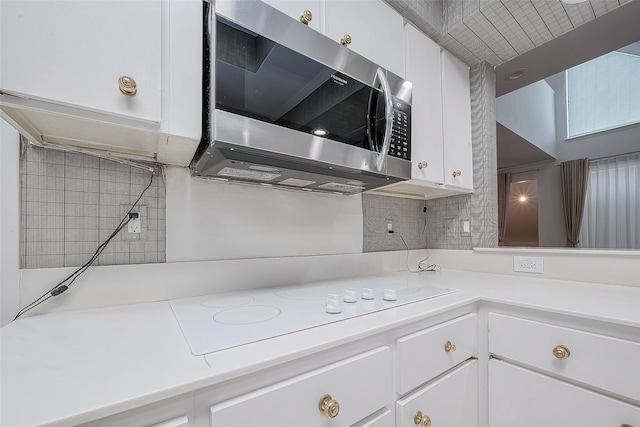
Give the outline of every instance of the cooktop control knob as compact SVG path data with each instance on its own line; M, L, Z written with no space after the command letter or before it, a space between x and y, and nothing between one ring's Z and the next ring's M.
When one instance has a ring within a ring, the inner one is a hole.
M344 294L343 299L345 303L353 303L357 302L357 295L355 291L351 290L346 290Z
M374 298L374 294L373 289L369 288L363 288L361 294L362 299L369 300L375 299Z
M383 298L384 300L389 301L396 301L397 299L397 294L395 289L385 289L384 291Z
M326 304L326 313L331 314L338 314L342 312L342 303L339 299L335 298L332 298L331 296L327 299Z

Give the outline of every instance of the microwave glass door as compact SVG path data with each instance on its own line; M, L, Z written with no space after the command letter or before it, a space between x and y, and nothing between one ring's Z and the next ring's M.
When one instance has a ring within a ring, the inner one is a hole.
M217 16L216 29L215 76L215 102L218 109L307 133L313 134L369 150L379 151L385 128L384 101L381 91L365 84L259 35L242 28Z

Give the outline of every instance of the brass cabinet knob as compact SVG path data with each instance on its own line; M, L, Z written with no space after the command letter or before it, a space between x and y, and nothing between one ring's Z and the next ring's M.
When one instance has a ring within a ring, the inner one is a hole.
M621 424L621 426L619 427L635 427L632 425L628 424L624 423L626 424Z
M461 171L459 170L454 170L453 173L453 178L455 178L461 176Z
M554 356L559 359L566 359L570 356L570 352L568 348L562 345L557 345L552 351Z
M455 352L456 350L456 346L449 341L446 341L444 348L445 352Z
M427 168L428 164L426 161L421 161L423 162L418 163L418 168L421 170Z
M425 415L422 414L420 410L415 414L414 419L414 424L418 425L420 427L431 427L431 420L429 416Z
M345 34L342 38L340 42L343 46L346 46L350 44L352 40L351 36L349 34Z
M137 92L137 86L135 81L132 77L126 76L120 76L118 80L119 90L124 94L128 96L134 96Z
M320 412L328 418L335 418L339 413L340 407L339 403L328 394L325 394L320 400L318 405Z
M312 15L311 11L305 9L300 17L300 22L301 22L307 26L312 19Z

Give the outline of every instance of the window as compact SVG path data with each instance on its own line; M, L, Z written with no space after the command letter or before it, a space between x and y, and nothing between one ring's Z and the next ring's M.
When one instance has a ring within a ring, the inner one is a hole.
M640 55L615 51L570 69L566 73L567 103L567 133L568 138L584 135L640 122Z

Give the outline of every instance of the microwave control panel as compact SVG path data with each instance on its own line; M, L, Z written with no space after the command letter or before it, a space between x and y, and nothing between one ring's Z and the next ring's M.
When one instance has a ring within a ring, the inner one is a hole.
M389 150L388 155L408 160L411 160L411 121L410 117L411 105L394 97L393 102L394 111L393 118L393 124Z

